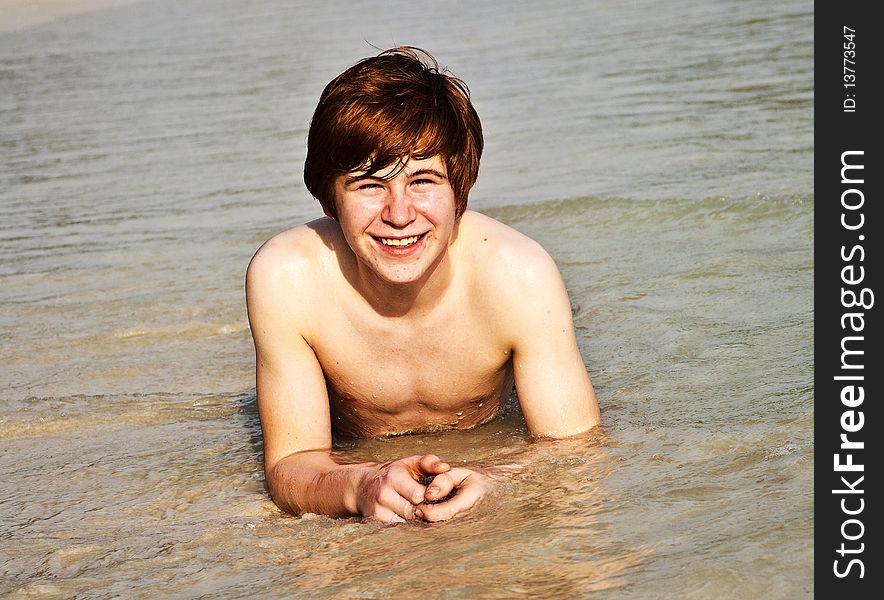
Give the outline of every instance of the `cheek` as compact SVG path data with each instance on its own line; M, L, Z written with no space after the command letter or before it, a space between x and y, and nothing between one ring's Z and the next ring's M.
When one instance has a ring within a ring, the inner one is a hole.
M418 210L429 218L436 222L443 221L454 217L455 211L455 203L453 195L447 195L439 196L432 195L415 199L414 205Z
M380 206L375 206L375 204L380 204L369 200L363 200L358 202L350 202L342 206L339 204L338 211L339 221L344 225L345 222L348 228L352 228L359 229L368 226L374 219L380 211Z

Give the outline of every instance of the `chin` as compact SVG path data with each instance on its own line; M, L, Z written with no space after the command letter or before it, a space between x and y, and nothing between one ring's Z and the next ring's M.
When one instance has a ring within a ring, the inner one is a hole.
M426 270L420 270L420 272L415 271L401 272L375 271L380 278L391 284L405 285L419 282L426 274Z

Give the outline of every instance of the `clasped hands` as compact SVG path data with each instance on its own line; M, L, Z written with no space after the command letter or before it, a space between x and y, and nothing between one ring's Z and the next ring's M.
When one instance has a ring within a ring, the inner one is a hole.
M431 454L413 456L391 462L366 466L357 494L357 509L362 516L386 523L399 523L415 520L431 522L447 520L476 506L494 487L488 471L457 467L453 468L437 456Z

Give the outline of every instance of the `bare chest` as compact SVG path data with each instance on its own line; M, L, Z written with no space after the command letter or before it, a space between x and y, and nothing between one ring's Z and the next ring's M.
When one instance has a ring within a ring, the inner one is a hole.
M492 418L511 391L513 382L510 351L480 317L466 313L443 315L425 322L339 318L325 325L323 338L313 345L327 382L333 429L353 435L370 436L442 429L474 427Z

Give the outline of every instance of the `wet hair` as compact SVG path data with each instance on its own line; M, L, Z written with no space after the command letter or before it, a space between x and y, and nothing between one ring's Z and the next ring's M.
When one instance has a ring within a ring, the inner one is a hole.
M465 211L469 192L476 180L483 146L483 138L480 120L470 101L467 85L440 67L430 53L415 47L396 47L360 61L332 80L323 90L310 124L304 173L304 183L329 216L337 218L333 185L338 176L357 170L365 170L368 177L391 165L399 165L388 177L395 176L409 159L421 160L439 155L445 163L450 184L454 192L457 218Z

